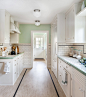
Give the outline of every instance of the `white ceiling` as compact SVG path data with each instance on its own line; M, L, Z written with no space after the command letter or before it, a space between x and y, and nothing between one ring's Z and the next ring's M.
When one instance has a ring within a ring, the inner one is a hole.
M6 9L14 18L14 19L20 23L29 24L33 24L35 20L40 20L41 22L41 24L50 24L57 13L64 12L67 10L68 10L68 8L74 3L82 1L80 0L0 0L0 9ZM33 12L34 9L40 9L41 11L41 17L38 18L34 17Z

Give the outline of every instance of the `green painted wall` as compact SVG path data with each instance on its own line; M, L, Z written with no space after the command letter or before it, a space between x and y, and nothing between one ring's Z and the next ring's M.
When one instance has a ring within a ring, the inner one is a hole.
M84 0L85 6L86 8L86 0Z
M21 34L19 36L19 43L31 43L31 31L49 31L49 43L51 43L51 25L49 24L42 24L39 26L38 27L33 24L21 24L20 23L19 28L21 32Z

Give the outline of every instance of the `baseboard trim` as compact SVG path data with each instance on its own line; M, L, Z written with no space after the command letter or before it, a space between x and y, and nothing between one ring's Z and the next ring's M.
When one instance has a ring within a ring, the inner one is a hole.
M24 73L18 86L13 96L14 97L15 97L18 90L24 77L27 71L27 68Z
M55 84L51 75L49 69L48 70L49 74L53 84L55 90L58 97L60 97L55 85Z

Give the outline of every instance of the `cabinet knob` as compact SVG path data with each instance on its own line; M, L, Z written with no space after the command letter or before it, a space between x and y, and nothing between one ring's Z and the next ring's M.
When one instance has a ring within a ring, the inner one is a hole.
M16 72L15 73L16 75Z
M83 89L82 90L79 86L79 90L82 92L84 92Z
M68 68L67 65L66 68Z
M60 75L61 77L61 74Z
M15 59L15 61L16 61L16 60Z
M16 67L16 64L15 65Z

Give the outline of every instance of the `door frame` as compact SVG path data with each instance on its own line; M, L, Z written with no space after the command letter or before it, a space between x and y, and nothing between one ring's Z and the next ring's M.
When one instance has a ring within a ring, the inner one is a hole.
M36 33L46 33L47 35L47 60L48 58L48 51L49 39L49 31L31 31L31 66L33 69L33 34ZM47 63L47 68L48 66L48 61Z

